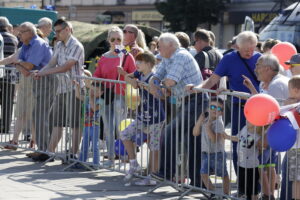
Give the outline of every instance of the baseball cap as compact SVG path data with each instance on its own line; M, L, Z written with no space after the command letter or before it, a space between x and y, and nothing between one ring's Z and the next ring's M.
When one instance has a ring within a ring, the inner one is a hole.
M286 61L285 64L290 64L288 65L293 64L300 64L300 54L296 54L294 55L289 59L291 60Z

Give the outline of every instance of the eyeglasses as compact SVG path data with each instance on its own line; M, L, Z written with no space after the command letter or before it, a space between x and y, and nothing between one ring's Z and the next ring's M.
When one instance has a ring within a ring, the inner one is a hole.
M31 30L25 30L23 31L19 31L19 34L22 34L26 32L29 32Z
M58 34L66 28L65 26L64 28L63 28L59 30L54 30L55 33Z
M123 32L124 34L129 33L133 34L135 32L127 30L123 30Z
M116 41L121 42L121 38L111 38L110 40L111 42L115 42Z
M210 109L212 110L223 111L223 108L218 106L212 105L210 105Z

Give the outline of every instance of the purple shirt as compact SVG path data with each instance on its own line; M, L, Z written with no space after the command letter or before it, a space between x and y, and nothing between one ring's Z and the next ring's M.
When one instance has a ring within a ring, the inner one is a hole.
M44 40L37 36L34 36L28 45L24 44L22 45L21 50L19 57L22 61L32 63L34 66L35 67L31 70L39 70L47 64L50 60L52 56L52 51L48 44Z

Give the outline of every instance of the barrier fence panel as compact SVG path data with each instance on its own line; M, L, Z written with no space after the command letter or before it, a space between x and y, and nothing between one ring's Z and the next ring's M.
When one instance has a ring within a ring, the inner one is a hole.
M148 192L154 192L159 186L170 185L180 192L179 199L193 191L197 191L207 198L250 199L273 199L281 197L285 199L291 199L292 180L297 184L297 178L292 178L299 176L298 152L296 148L282 152L277 152L270 147L268 136L270 130L269 126L259 127L255 126L246 121L244 114L245 101L250 95L237 92L222 92L222 95L216 95L216 90L194 89L195 93L189 94L178 94L177 88L167 88L158 84L154 87L140 81L121 81L102 79L91 77L70 77L65 74L52 75L39 78L19 76L18 82L7 76L17 74L13 68L0 68L6 74L0 79L1 93L1 127L0 144L6 148L11 149L21 148L34 151L42 154L31 154L34 160L47 162L57 158L70 165L65 168L96 170L100 168L106 168L124 173L124 185L128 186L132 184L155 186ZM284 185L279 188L281 175ZM26 135L29 129L30 136Z

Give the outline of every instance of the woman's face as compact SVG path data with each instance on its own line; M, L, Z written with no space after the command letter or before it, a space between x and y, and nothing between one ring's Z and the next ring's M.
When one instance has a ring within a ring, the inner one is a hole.
M114 50L117 44L118 45L120 46L122 43L122 36L121 34L117 32L113 32L108 39L108 41L110 45L112 50Z

